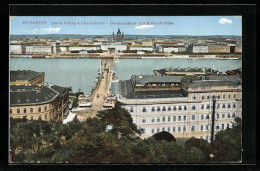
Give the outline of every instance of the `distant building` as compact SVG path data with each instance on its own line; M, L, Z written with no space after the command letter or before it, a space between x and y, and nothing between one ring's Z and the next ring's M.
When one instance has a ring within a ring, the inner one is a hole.
M116 35L115 35L113 31L112 37L112 41L123 42L124 40L124 35L123 31L122 34L119 28Z
M189 47L188 45L187 52L192 53L208 53L208 46L193 45L190 45Z
M43 54L52 54L53 52L53 46L43 45L26 45L26 53L30 53Z
M127 45L125 44L102 44L101 46L101 50L106 51L108 51L109 48L115 48L116 51L123 51L127 50Z
M120 81L120 92L118 101L122 107L129 111L133 119L133 121L142 131L142 137L145 138L149 137L156 133L163 131L167 131L172 134L177 138L189 138L193 136L197 138L202 138L210 142L212 113L213 98L216 98L215 119L215 133L233 126L235 117L242 117L242 82L239 76L159 76L135 75L137 76L132 76L130 80Z
M22 54L22 45L18 44L11 44L10 47L10 54Z

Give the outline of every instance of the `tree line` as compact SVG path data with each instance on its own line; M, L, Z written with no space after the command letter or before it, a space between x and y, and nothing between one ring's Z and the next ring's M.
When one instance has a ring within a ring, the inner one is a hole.
M189 139L182 145L178 145L175 138L167 132L160 132L149 138L145 139L140 139L141 132L133 122L131 115L125 110L120 108L108 109L110 110L100 111L95 118L89 118L84 122L79 122L77 118L66 124L59 122L49 122L40 120L34 121L24 119L16 119L10 118L10 161L16 163L95 163L185 163L237 162L241 160L241 120L237 117L235 127L223 130L216 134L214 144L209 144L206 140L198 139L193 137Z

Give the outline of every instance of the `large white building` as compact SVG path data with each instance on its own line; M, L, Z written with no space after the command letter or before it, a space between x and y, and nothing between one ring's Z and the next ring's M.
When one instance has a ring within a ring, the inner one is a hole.
M26 53L39 53L48 54L52 54L53 52L53 48L52 46L42 45L27 45L26 48Z
M120 81L120 93L118 101L120 102L122 107L129 111L136 125L143 130L142 138L146 138L149 137L156 133L163 131L167 131L172 134L177 138L189 138L193 136L197 138L202 138L210 141L210 137L213 106L213 97L216 97L215 120L215 132L232 127L235 117L241 117L242 107L242 86L241 79L237 76L155 76L132 76L131 80L124 81Z
M22 54L22 45L16 44L11 44L10 47L10 53L12 54L13 53L18 54Z
M103 51L108 51L108 48L115 48L116 51L123 51L127 50L127 45L125 44L103 44L102 43L101 48Z

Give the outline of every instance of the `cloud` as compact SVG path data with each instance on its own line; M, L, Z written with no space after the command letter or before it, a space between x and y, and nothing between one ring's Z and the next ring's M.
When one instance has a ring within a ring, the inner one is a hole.
M48 28L43 28L39 29L37 28L30 30L24 30L25 33L32 34L50 34L57 33L62 29L60 28L54 28L50 27Z
M136 26L135 29L144 29L153 28L155 26L153 25L139 25L141 26Z
M50 33L56 33L60 31L62 29L60 28L54 28L51 27L47 28L42 28L41 30L42 32L46 32L47 34Z
M217 22L220 24L231 24L232 22L232 20L226 18L222 18Z

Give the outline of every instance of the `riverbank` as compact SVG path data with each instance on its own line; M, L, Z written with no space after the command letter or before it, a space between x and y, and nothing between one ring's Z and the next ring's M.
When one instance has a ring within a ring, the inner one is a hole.
M217 55L219 54L213 55L198 55L194 54L186 55L182 55L162 54L119 54L118 57L120 59L144 59L163 58L175 59L190 58L197 58L216 59L241 59L242 57L242 55ZM60 59L99 59L101 56L101 54L86 54L82 55L78 54L66 55L57 55L59 56L53 55L27 55L13 54L9 56L12 58L46 58L51 59L55 58Z

